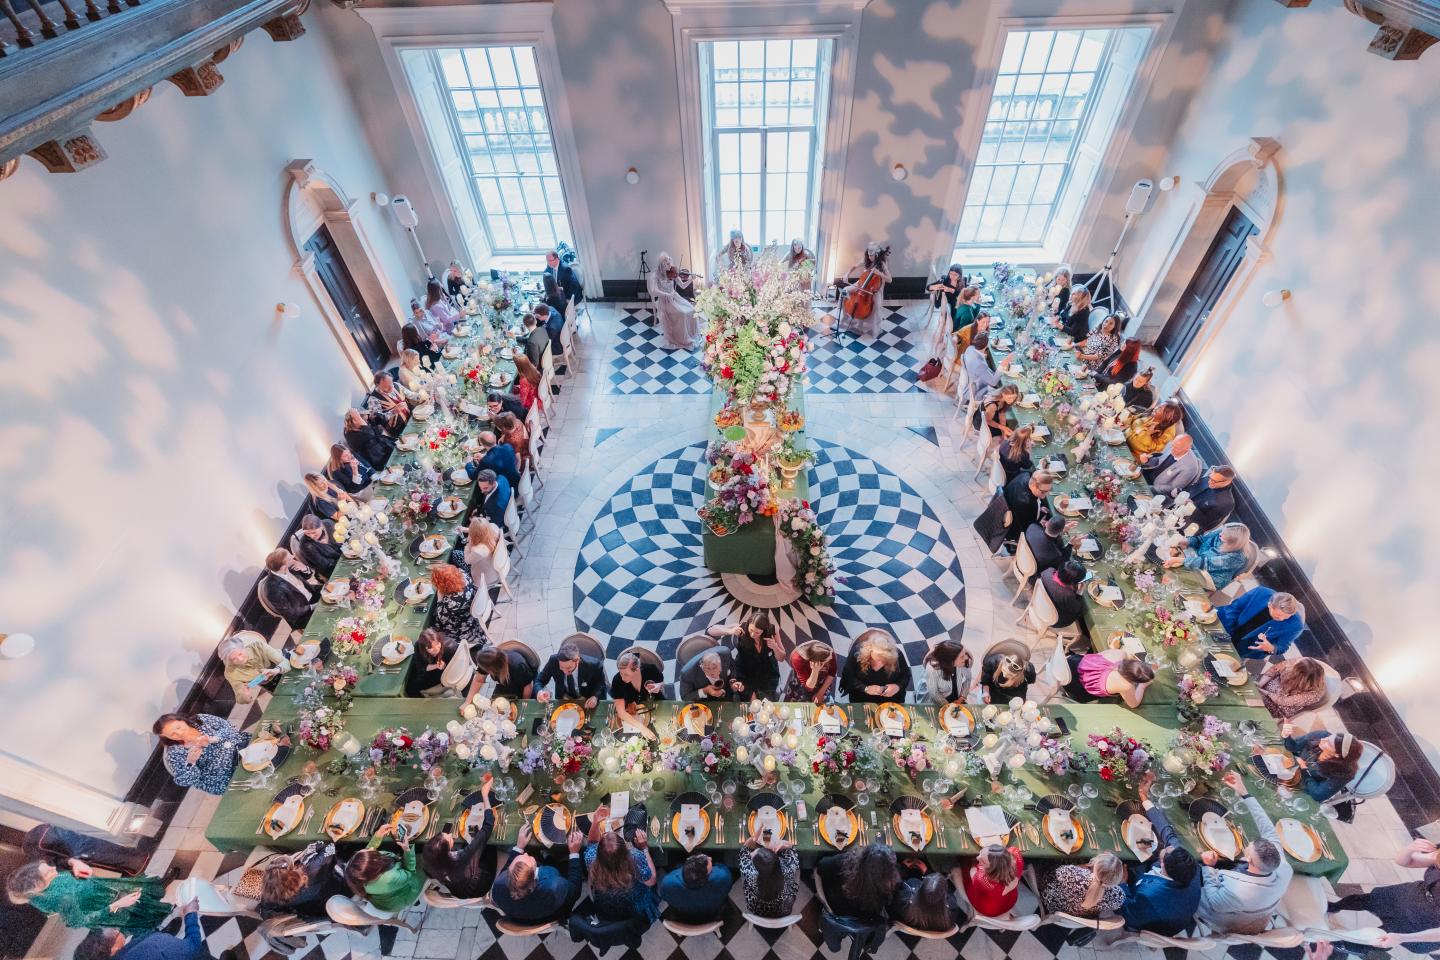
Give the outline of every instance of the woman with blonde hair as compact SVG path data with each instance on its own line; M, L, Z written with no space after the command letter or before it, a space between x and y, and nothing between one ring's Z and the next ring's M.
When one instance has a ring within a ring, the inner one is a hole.
M900 702L911 687L911 668L893 637L884 630L870 629L861 634L856 641L854 651L847 659L840 676L840 686L851 702Z
M469 567L472 583L484 582L488 585L499 585L508 596L513 596L507 578L511 563L501 529L483 515L477 512L472 518L467 529L467 541L463 552L464 560Z
M448 563L441 563L430 566L430 577L436 596L433 626L445 636L468 649L475 649L484 643L486 638L483 626L475 618L472 612L475 589L468 576L460 568Z
M1324 707L1329 699L1327 677L1323 663L1307 656L1292 660L1283 660L1276 663L1267 663L1256 683L1267 709L1276 718L1288 721L1305 712Z
M1069 296L1069 312L1061 318L1061 330L1077 344L1089 336L1089 325L1091 312L1092 298L1090 290L1084 287L1076 287Z
M656 268L649 278L650 292L665 345L672 349L689 351L696 347L700 339L700 324L694 306L677 291L676 284L679 277L679 269L667 252L662 252L657 259Z
M1135 420L1126 428L1126 437L1129 448L1138 461L1143 463L1162 452L1179 431L1182 411L1179 402L1168 400L1158 406L1148 415Z
M1031 456L1031 451L1034 445L1034 425L1026 423L1013 430L1000 445L998 453L1007 484L1021 473L1033 472L1034 466Z
M1044 887L1042 895L1047 909L1052 912L1061 912L1088 919L1113 916L1125 905L1127 874L1124 863L1113 853L1103 852L1092 858L1088 865L1068 864L1057 867Z
M837 662L834 650L828 643L820 640L811 640L797 646L789 656L791 672L782 697L785 701L823 703L828 698L837 674Z
M427 372L422 362L422 357L416 349L406 347L403 351L398 372L401 388L412 402L416 400L416 396L423 386L423 377Z
M310 496L310 504L307 511L325 520L334 520L340 512L339 504L344 501L354 502L354 498L349 493L332 483L320 474L311 472L304 475L304 483Z
M1017 903L1020 877L1024 869L1024 862L1018 849L997 844L990 844L979 851L975 863L961 873L961 884L972 907L978 914L991 917L1001 917L1009 914Z
M983 661L979 680L986 703L1007 703L1014 698L1026 699L1029 685L1036 681L1036 673L1034 665L1017 655L995 652L987 655Z

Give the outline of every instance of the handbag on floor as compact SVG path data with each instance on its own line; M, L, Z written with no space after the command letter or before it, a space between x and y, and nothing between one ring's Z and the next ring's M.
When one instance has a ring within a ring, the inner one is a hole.
M917 378L919 382L926 382L939 376L942 371L942 365L940 359L936 357L932 357L922 366Z

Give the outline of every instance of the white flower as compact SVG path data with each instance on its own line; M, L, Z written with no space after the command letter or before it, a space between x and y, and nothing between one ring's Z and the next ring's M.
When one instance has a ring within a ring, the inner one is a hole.
M485 743L480 748L480 756L483 760L492 761L498 759L498 754L495 745L491 743Z
M1043 741L1043 738L1039 732L1032 732L1027 739L1027 745L1031 748L1038 748Z
M1007 760L1009 768L1018 770L1023 767L1026 761L1025 754L1016 752Z
M991 733L987 733L982 740L982 746L986 749L992 749L998 745L999 739L998 735Z
M463 760L468 760L472 754L471 748L467 745L463 743L457 743L454 748L454 752L457 757Z

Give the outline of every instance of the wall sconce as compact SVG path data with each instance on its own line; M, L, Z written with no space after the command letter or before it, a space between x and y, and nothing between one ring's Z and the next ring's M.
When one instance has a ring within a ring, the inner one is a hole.
M908 178L908 170L903 164L897 163L892 167L891 173L892 179L898 182L903 181Z
M389 205L390 201L390 196L382 192L372 192L371 195L372 202L377 206L382 207Z
M1180 182L1180 178L1176 176L1172 175L1164 178L1158 181L1158 187L1163 192L1168 192L1174 189Z
M276 304L275 311L278 318L288 320L296 320L300 315L300 309L297 304L282 302Z
M1288 288L1268 291L1262 298L1262 303L1268 308L1274 308L1278 307L1291 298L1291 292Z
M36 644L33 636L21 633L0 634L0 657L7 659L16 659L26 656L34 650Z
M640 181L640 175L637 168L632 166L633 167L628 168L624 176L625 181L631 185L637 185Z

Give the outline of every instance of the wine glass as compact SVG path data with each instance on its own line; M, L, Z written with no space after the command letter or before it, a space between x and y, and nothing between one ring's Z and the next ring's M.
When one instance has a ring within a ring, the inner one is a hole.
M1089 800L1093 803L1099 796L1099 789L1095 784L1087 782L1082 786L1082 793L1083 797Z
M856 804L859 806L868 806L871 801L871 796L868 790L859 790L855 796Z
M1082 785L1078 783L1072 783L1066 789L1066 793L1071 800L1077 804L1080 798L1084 793Z
M714 781L710 781L705 784L705 791L712 803L718 803L721 796L721 791L718 785Z

